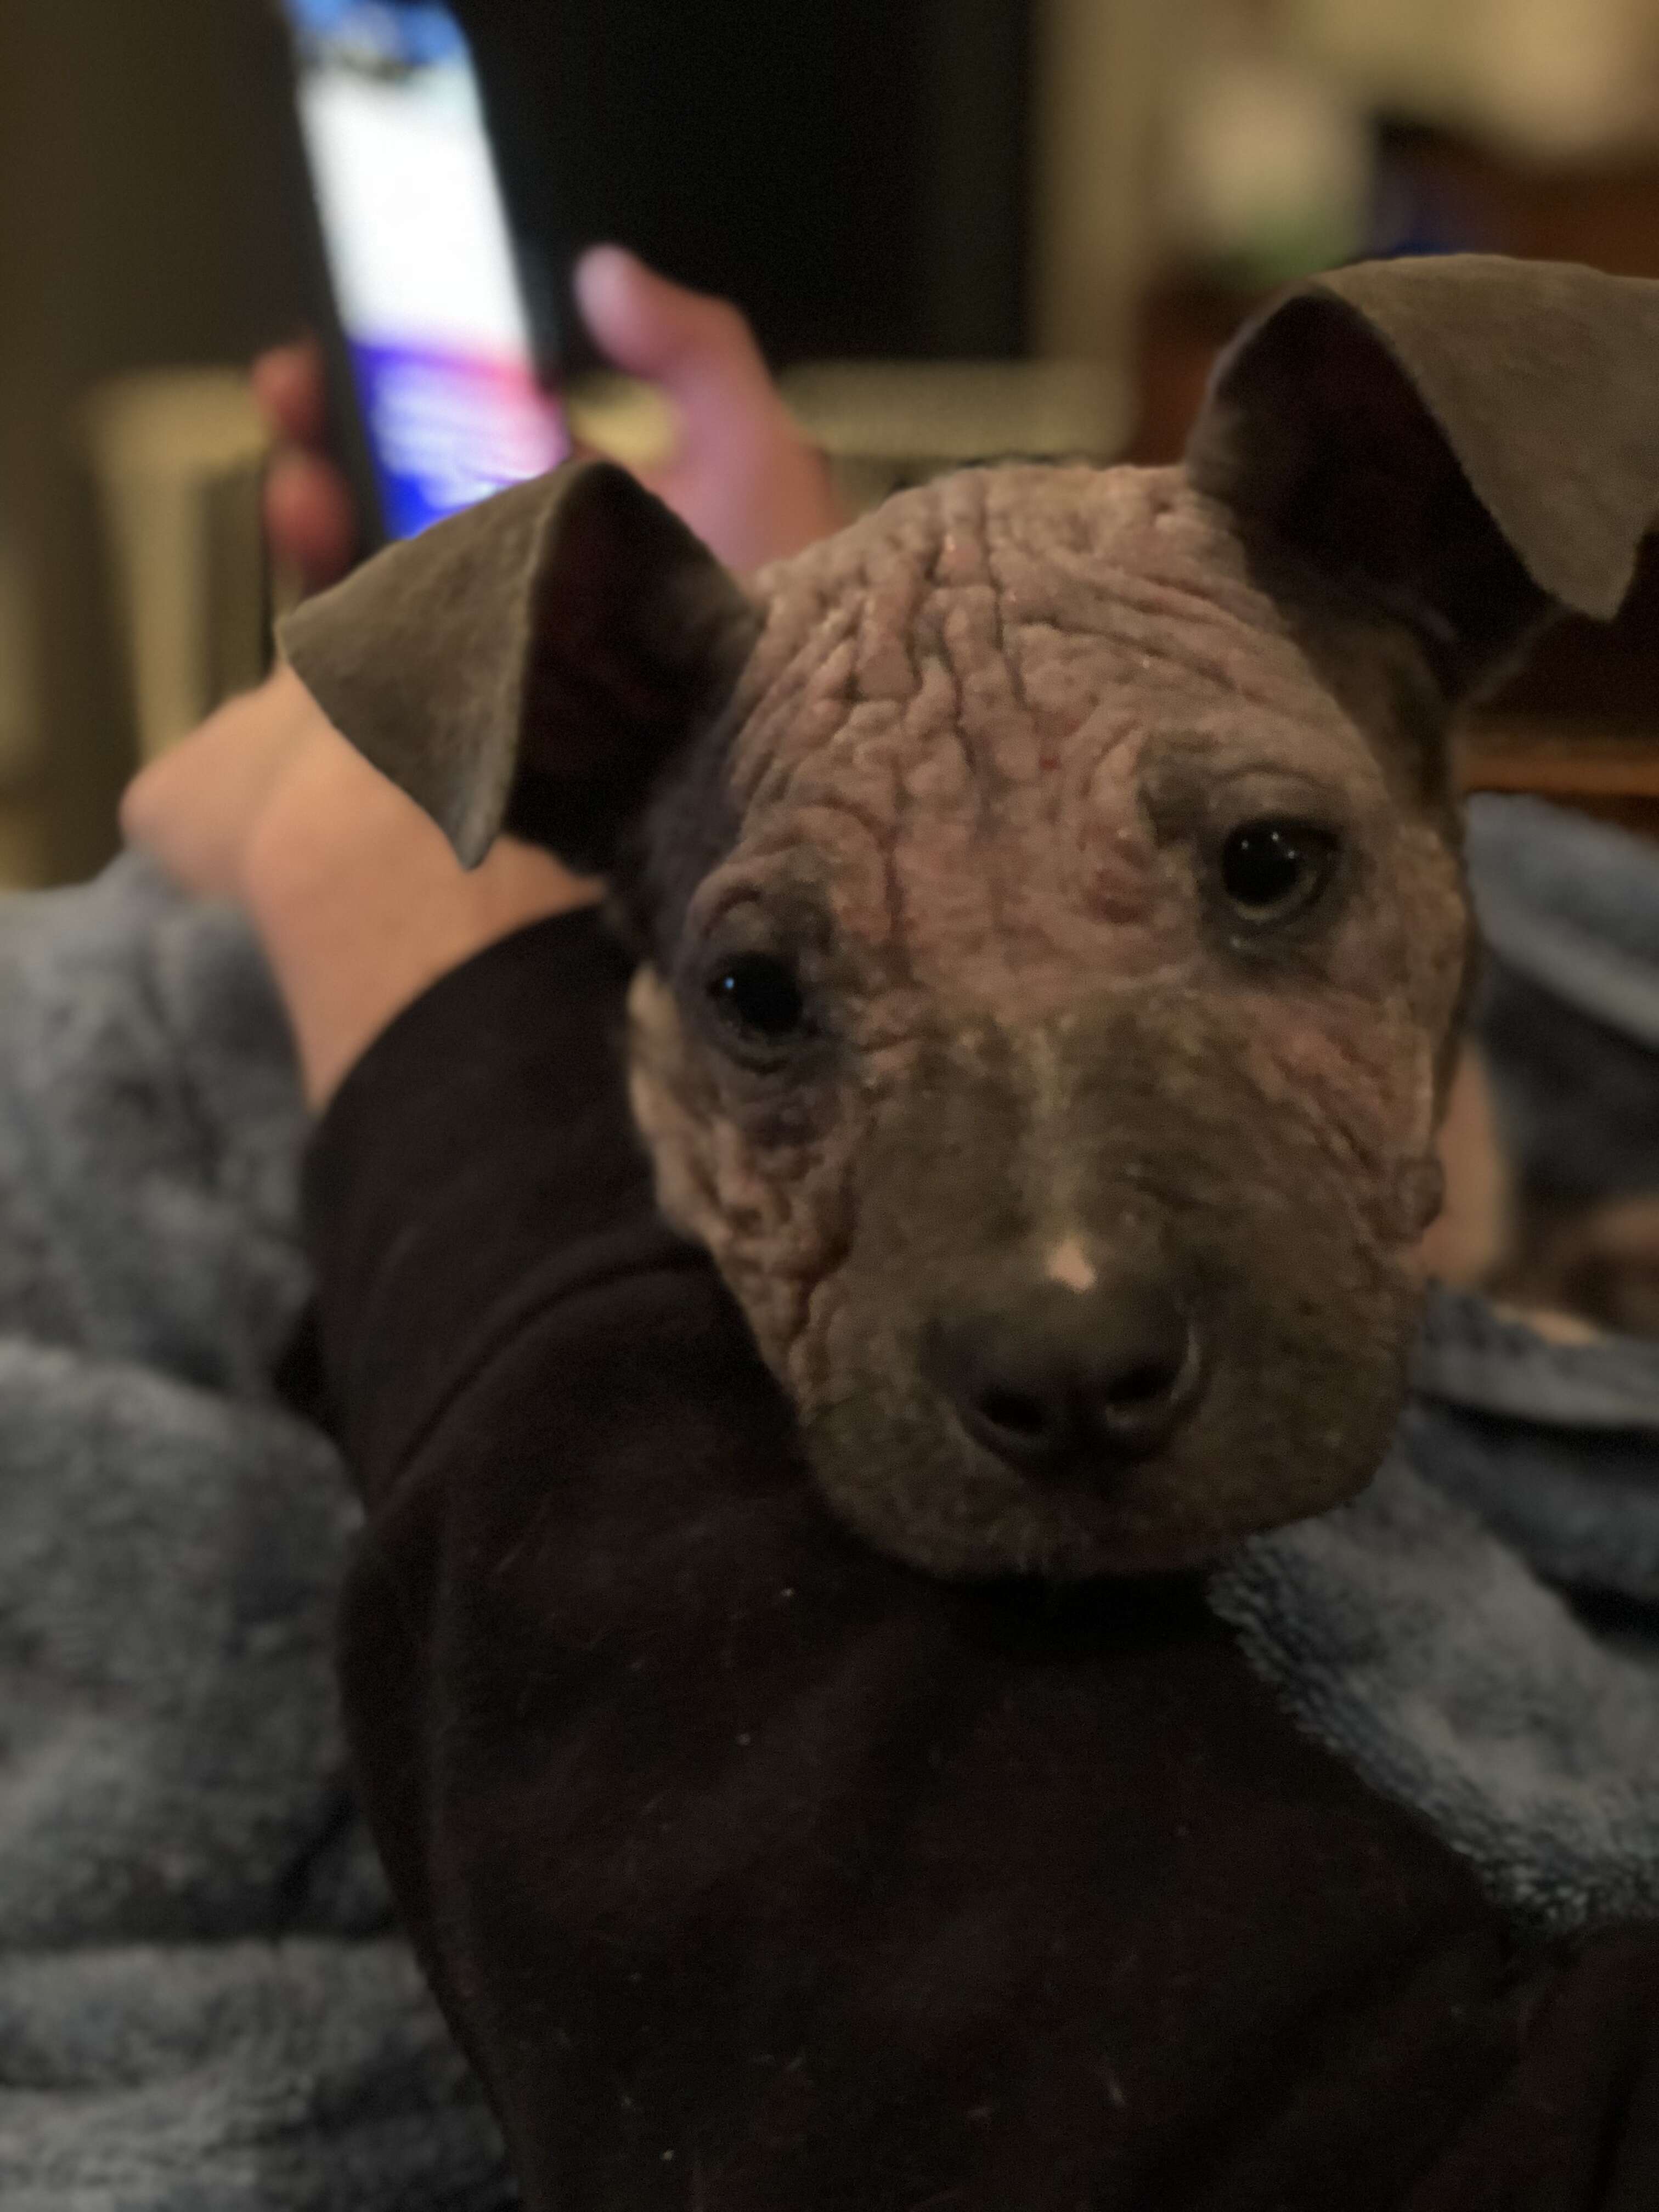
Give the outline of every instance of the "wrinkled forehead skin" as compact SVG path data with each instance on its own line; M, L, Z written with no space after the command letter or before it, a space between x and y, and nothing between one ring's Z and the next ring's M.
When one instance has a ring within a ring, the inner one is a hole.
M759 580L767 624L726 722L689 773L704 838L693 882L674 884L632 996L633 1100L669 1216L708 1246L799 1410L818 1479L848 1518L886 1548L944 1573L1089 1573L1197 1563L1243 1534L1322 1507L1370 1478L1392 1426L1419 1289L1412 1251L1432 1203L1436 1068L1460 994L1467 933L1460 872L1441 796L1425 790L1418 675L1406 646L1334 607L1293 620L1260 587L1222 510L1169 471L1006 468L968 471L912 492ZM968 1437L925 1374L922 1345L938 1316L1049 1284L1091 1285L1125 1269L1172 1283L1206 1347L1203 1401L1164 1451L1096 1480L1054 1485L1018 1474ZM1341 837L1344 858L1315 925L1269 945L1239 943L1215 890L1218 843L1244 819L1313 819ZM708 1015L709 962L734 951L781 951L798 963L825 1035L783 1075L736 1065ZM662 815L686 848L684 798Z

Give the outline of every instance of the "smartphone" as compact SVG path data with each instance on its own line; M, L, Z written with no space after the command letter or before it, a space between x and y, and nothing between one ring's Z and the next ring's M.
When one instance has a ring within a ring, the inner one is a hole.
M430 0L278 0L291 45L300 137L308 173L327 299L319 303L329 361L331 434L362 509L363 546L407 536L499 489L553 467L570 448L560 408L546 387L524 264L508 223L467 40L450 9Z

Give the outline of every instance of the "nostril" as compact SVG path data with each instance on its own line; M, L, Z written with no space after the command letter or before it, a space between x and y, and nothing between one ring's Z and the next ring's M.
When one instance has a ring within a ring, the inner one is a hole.
M1004 1309L931 1322L924 1338L924 1366L973 1440L1013 1467L1056 1475L1096 1474L1157 1452L1186 1419L1200 1394L1201 1360L1186 1316L1170 1297L1153 1286L1130 1282L1089 1297L1071 1293L1012 1298Z
M1182 1420L1197 1395L1200 1364L1196 1340L1185 1322L1171 1316L1171 1324L1156 1347L1124 1361L1111 1372L1097 1371L1088 1395L1089 1424L1102 1441L1121 1454L1146 1454L1164 1443Z
M927 1332L924 1358L927 1371L953 1407L963 1426L978 1443L1011 1464L1033 1469L1065 1455L1079 1440L1082 1410L1068 1376L1040 1356L1043 1347L1007 1337L977 1317L972 1322L951 1324L935 1322Z
M975 1409L985 1426L1014 1441L1026 1443L1035 1447L1046 1447L1054 1440L1056 1427L1054 1407L1034 1395L1012 1390L992 1389L982 1391L975 1401Z
M1179 1371L1178 1364L1173 1370L1167 1362L1146 1362L1133 1368L1106 1387L1101 1395L1103 1405L1113 1409L1135 1409L1160 1400L1174 1388Z

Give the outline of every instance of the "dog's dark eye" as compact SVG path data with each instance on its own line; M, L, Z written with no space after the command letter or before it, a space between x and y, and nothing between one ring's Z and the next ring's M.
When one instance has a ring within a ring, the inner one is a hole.
M1244 823L1231 832L1222 846L1219 859L1221 884L1228 900L1243 918L1254 922L1284 920L1306 910L1321 894L1332 874L1339 850L1337 839L1328 830L1288 818L1267 817Z
M772 1043L782 1042L802 1029L805 1010L802 990L788 963L775 955L757 952L738 955L723 963L710 981L708 993L716 1011L726 1022L746 1036Z

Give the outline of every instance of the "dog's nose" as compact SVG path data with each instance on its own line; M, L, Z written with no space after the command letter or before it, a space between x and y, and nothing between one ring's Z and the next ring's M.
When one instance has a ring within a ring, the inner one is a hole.
M936 1320L927 1334L927 1366L970 1437L1021 1470L1066 1476L1147 1455L1162 1446L1192 1411L1199 1396L1202 1364L1196 1335L1186 1314L1168 1290L1148 1280L1121 1280L1080 1293L1046 1284L988 1310Z

